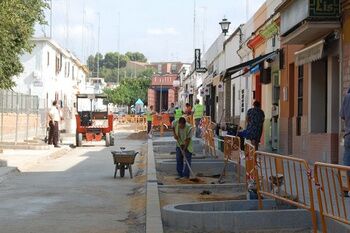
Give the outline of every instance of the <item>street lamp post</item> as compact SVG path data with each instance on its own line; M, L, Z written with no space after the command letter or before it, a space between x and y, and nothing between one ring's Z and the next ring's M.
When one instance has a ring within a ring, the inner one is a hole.
M229 21L224 17L224 19L219 23L221 27L222 31L223 34L226 35L228 33L231 22Z
M222 31L222 34L223 32L224 36L226 36L229 30L230 24L231 24L230 20L229 22L225 16L220 23L219 23L221 27ZM225 96L225 84L223 81L222 86L224 94L223 96ZM223 112L221 117L221 119L224 113L225 115L225 119L226 117L225 108L226 106L223 106ZM224 63L225 63L224 65L226 70L226 55L224 58ZM225 102L222 100L225 98L221 98L223 103L223 105L225 105Z

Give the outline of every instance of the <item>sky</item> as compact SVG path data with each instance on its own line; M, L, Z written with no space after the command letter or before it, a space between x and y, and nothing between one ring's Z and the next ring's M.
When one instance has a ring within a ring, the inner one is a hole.
M104 53L112 51L119 51L123 53L130 51L136 51L144 53L151 62L164 61L171 61L192 62L194 43L196 48L207 49L220 34L221 29L218 23L225 17L232 23L230 29L232 31L247 20L247 16L251 17L265 0L196 0L196 6L194 11L194 0L52 0L52 35L54 40L77 55L81 60L85 60L89 55L98 52ZM48 25L44 26L36 25L36 36L50 36L50 10L46 11ZM197 21L194 34L194 17ZM195 41L193 36L195 33Z

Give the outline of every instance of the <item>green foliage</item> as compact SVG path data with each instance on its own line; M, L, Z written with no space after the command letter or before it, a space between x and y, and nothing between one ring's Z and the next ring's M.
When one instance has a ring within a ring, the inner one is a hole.
M8 89L14 86L14 82L12 81L12 77L19 74L23 71L19 56L26 52L31 52L33 45L30 40L34 33L34 29L35 23L39 22L41 24L45 23L44 9L48 6L44 0L1 0L0 3L0 74L0 88Z
M147 59L144 54L143 54L139 52L127 52L125 55L132 61L143 62L147 62Z
M103 67L110 69L113 69L118 67L118 57L119 59L119 68L126 67L127 63L127 62L129 59L127 56L120 54L117 52L108 52L110 53L106 53L103 60Z
M98 77L104 78L106 82L112 82L117 83L125 79L133 77L134 78L142 78L146 77L150 78L155 72L153 68L148 68L141 71L130 68L127 68L127 62L131 60L142 61L144 62L148 60L142 53L136 52L135 53L129 52L124 55L117 52L109 52L104 55L100 54L92 55L88 56L87 65L91 73L91 76L97 76L97 58L99 55L100 72ZM118 74L118 57L119 58L119 76ZM118 81L118 76L120 77Z
M150 86L151 82L151 78L145 77L143 78L136 78L138 79L131 78L127 78L121 81L119 85L114 89L108 89L104 90L108 97L109 102L120 105L126 105L130 106L134 104L140 98L143 102L147 101L147 93L148 89Z

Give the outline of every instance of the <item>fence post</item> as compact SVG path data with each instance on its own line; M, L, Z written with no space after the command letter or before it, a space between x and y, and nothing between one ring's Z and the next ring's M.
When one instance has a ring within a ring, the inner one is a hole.
M26 139L28 142L29 134L29 119L30 107L28 103L31 101L29 101L31 97L28 94L25 99L26 99L25 102L25 109L27 110L26 113L27 111L26 128Z
M1 127L0 131L1 135L0 141L3 142L3 134L4 126L3 128L4 124L4 92L5 91L1 90L1 98L2 96L1 101Z
M15 145L17 145L18 139L18 125L19 111L19 107L18 94L16 94L17 99L16 108L16 122L15 137Z

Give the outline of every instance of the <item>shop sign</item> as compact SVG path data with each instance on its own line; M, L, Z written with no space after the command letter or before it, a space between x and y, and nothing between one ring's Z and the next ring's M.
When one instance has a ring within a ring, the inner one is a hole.
M330 17L339 17L340 15L340 1L338 0L310 0L309 11L309 16L312 17L316 18L321 17L319 18Z
M200 69L201 67L201 53L200 49L195 49L195 70Z

